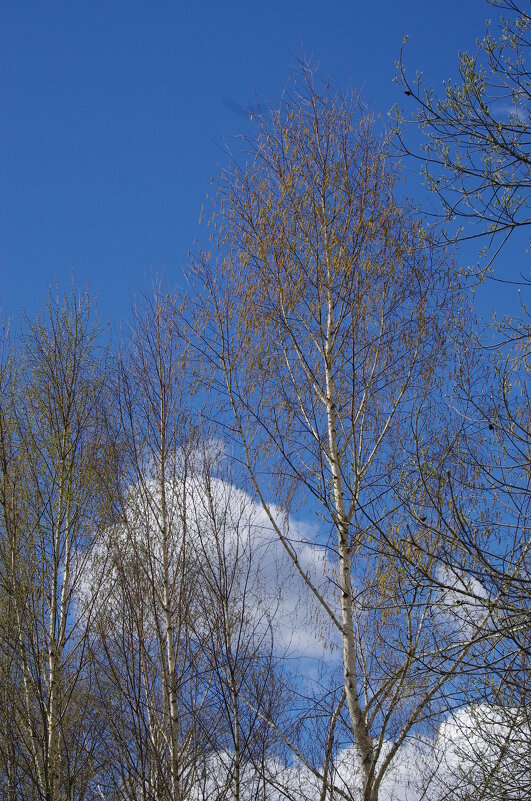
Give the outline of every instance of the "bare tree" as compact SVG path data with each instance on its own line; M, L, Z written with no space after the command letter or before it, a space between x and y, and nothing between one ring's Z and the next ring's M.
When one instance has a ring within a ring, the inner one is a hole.
M114 785L125 798L186 799L195 780L200 750L198 718L208 685L202 674L202 643L193 636L194 597L194 562L190 555L187 508L193 443L193 433L187 408L184 345L176 324L177 299L155 286L153 297L135 310L130 339L121 356L117 376L119 423L114 439L118 450L116 484L119 501L117 518L106 534L107 545L91 568L102 576L107 591L100 597L96 651L100 648L100 689L113 708L113 739L116 752Z
M483 727L475 758L467 754L465 771L474 776L476 797L495 798L503 786L507 797L524 797L529 791L529 781L518 768L522 751L529 748L529 507L529 434L530 410L527 380L529 353L529 316L523 294L520 298L521 319L507 318L495 325L498 351L489 343L479 357L484 367L459 376L456 402L464 424L451 476L427 475L426 464L420 474L435 509L440 540L446 542L444 592L454 601L457 615L470 631L477 631L477 621L490 609L489 633L484 632L485 645L470 662L469 700L486 702L474 716L476 728ZM515 0L487 0L502 16L490 23L475 52L459 54L459 81L447 83L443 94L408 79L402 57L399 63L399 81L413 106L413 114L399 115L398 137L403 151L422 161L429 188L440 198L443 216L460 224L458 235L461 239L481 238L491 265L496 257L502 268L493 280L519 283L524 293L530 281L523 271L514 276L500 260L510 252L503 247L514 231L527 232L529 225L529 88L527 59L529 44L529 9ZM407 133L407 122L419 125L424 138L419 150L415 150ZM492 747L496 738L500 747L497 758ZM466 359L471 360L472 343L468 342ZM461 465L467 464L465 480Z
M106 452L103 430L105 399L105 359L98 349L99 328L95 324L87 293L78 296L74 293L58 300L50 295L41 317L26 327L20 348L13 352L11 367L3 372L0 430L1 498L1 562L7 626L2 639L3 669L8 672L10 690L17 690L8 703L10 735L17 738L16 751L10 751L17 764L18 790L12 782L10 792L52 801L87 797L99 766L99 730L103 726L92 706L92 668L86 653L92 608L77 601L84 568L106 517L104 485ZM15 353L21 368L14 372ZM8 738L5 747L13 749L13 741Z
M196 590L201 615L198 623L212 677L208 703L215 714L207 719L209 727L208 738L212 755L206 796L213 799L233 798L238 801L264 797L268 784L264 765L273 752L275 736L265 721L272 717L272 709L281 705L283 697L277 675L278 655L274 653L273 630L275 611L272 588L266 586L260 567L268 545L259 529L256 506L248 495L234 486L231 473L226 470L227 456L217 449L202 446L200 463L192 484L190 522L199 567Z
M23 559L18 565L16 587L12 579L16 555L23 555L22 537L17 536L20 529L20 504L23 481L17 456L16 438L16 422L14 414L14 405L16 380L13 354L7 325L3 330L0 375L0 434L2 465L1 479L2 529L0 564L1 568L0 633L0 676L2 699L0 750L0 785L2 794L10 801L14 801L20 794L26 794L28 798L36 797L36 792L27 775L27 767L19 730L21 719L18 700L23 695L23 680L20 661L17 657L17 643L13 635L17 628L17 608L23 601L28 585L29 564ZM18 553L12 548L16 540Z
M226 403L217 415L223 431L238 442L255 493L313 599L335 629L342 645L343 680L330 713L332 739L350 737L354 747L350 778L335 782L336 792L374 801L391 763L409 734L439 713L449 701L443 689L456 676L468 648L444 615L432 614L438 590L404 569L389 542L400 542L408 509L401 500L405 446L424 451L437 447L436 427L418 431L412 424L417 407L448 384L456 306L462 302L450 283L451 270L414 214L395 200L395 177L385 161L383 149L359 100L334 94L328 87L317 87L310 69L303 68L299 83L285 93L281 108L259 121L259 138L246 167L235 166L222 177L212 224L216 266L206 255L196 269L204 291L198 300L205 323L198 340L210 386ZM318 541L332 566L330 592L319 586L302 566L297 546L269 502L270 492L286 513L297 501L326 521L331 537ZM442 400L437 414L445 414Z
M121 358L117 378L119 429L114 438L117 445L117 497L121 498L117 518L106 534L105 544L93 561L92 572L103 576L93 645L102 699L112 710L111 722L114 763L109 780L118 797L133 799L244 798L257 791L262 778L251 762L273 736L258 715L268 693L272 657L266 609L259 613L256 563L252 563L250 498L213 473L222 473L212 444L200 437L192 422L187 347L180 331L181 308L177 297L155 286L152 298L136 309L134 326Z
M490 799L495 797L526 798L531 779L528 765L521 758L531 748L529 710L530 629L529 624L530 587L529 564L530 486L529 456L530 406L525 363L528 357L528 343L520 337L484 364L485 351L479 349L479 373L462 373L454 397L454 413L464 421L458 442L448 443L453 468L446 473L418 457L417 484L404 495L411 521L406 532L411 551L402 550L402 558L408 560L408 568L418 572L434 558L440 567L436 575L423 574L423 580L436 582L444 611L475 644L462 667L462 697L469 705L462 728L460 745L452 744L454 760L463 765L445 778L444 797L466 797L474 786L474 797ZM418 538L427 528L432 536Z

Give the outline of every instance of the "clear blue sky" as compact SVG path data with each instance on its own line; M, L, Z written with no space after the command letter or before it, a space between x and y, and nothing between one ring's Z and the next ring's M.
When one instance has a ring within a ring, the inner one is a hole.
M188 253L198 235L198 218L211 180L226 162L222 145L240 131L253 132L244 110L258 96L267 104L276 103L298 53L313 54L342 87L352 81L384 116L393 104L408 101L392 81L403 35L410 34L405 57L411 71L421 68L427 81L437 86L455 73L458 49L473 48L476 37L482 36L489 8L483 0L389 0L269 1L235 0L191 2L102 0L58 2L0 0L0 302L5 313L16 318L23 305L31 316L39 308L51 281L67 289L73 269L77 285L89 284L98 301L101 316L117 324L128 315L130 292L148 285L150 272L164 270L170 283L177 285Z

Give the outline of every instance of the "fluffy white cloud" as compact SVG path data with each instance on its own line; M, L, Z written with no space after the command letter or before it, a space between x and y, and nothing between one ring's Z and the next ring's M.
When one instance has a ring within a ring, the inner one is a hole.
M166 484L166 514L169 539L170 568L177 586L184 553L191 566L190 575L196 583L191 590L199 595L207 579L222 570L231 574L230 591L232 604L245 604L248 623L259 637L267 629L273 632L273 643L276 654L309 659L335 659L337 655L328 647L334 634L274 530L267 512L245 492L227 481L207 475L199 468L183 481L180 477ZM155 480L150 479L144 483L129 488L120 521L106 531L94 549L78 589L79 608L88 608L95 603L110 617L114 608L121 615L119 570L136 560L144 572L148 583L160 581L162 567L161 491ZM331 569L325 550L314 545L315 532L308 524L285 515L277 507L271 507L271 514L296 551L300 566L331 603L335 603L329 579Z
M435 740L409 739L402 746L385 777L380 789L379 801L457 801L461 799L468 801L475 795L489 801L498 801L502 798L512 801L523 801L528 798L531 787L531 766L529 760L531 733L528 721L523 720L522 712L515 709L505 709L484 705L462 707L447 718L440 726ZM295 801L319 801L322 786L321 781L311 770L296 759L288 766L270 758L264 765L268 784L266 798L270 801L276 801L287 797ZM334 783L345 796L356 801L361 798L359 781L354 766L356 762L352 748L345 748L336 755L333 775ZM217 785L221 783L231 762L231 754L212 755L210 766ZM244 774L248 795L244 794L244 799L254 797L250 791L260 783L260 775L248 764ZM195 798L200 801L209 796L201 794L198 787Z
M272 632L275 655L292 657L308 682L312 682L312 660L326 673L339 668L339 649L331 652L329 644L338 638L318 606L279 539L265 509L242 490L221 479L206 475L199 468L184 484L181 479L166 487L172 558L179 565L184 547L192 563L197 563L191 574L197 582L204 581L209 568L214 576L221 570L228 574L232 604L245 604L246 625L258 640ZM403 743L380 788L380 801L414 801L459 798L473 786L479 787L489 782L493 791L503 785L525 786L524 768L530 743L529 723L520 719L518 712L484 705L460 709L443 722L434 741L411 737ZM88 606L96 588L102 605L119 613L120 584L112 554L113 549L126 561L136 557L156 581L162 562L160 489L151 481L131 489L121 523L107 532L95 550L80 600ZM333 569L324 549L315 545L317 532L306 523L283 515L278 508L269 511L297 553L298 562L329 602L334 606ZM485 591L479 583L468 583L458 574L449 573L442 578L448 588L439 595L438 614L448 617L459 630L477 624L477 616L484 614ZM287 796L297 801L320 798L320 780L308 767L295 759L288 765L269 759L265 764L268 783L267 799L273 801ZM211 754L203 776L195 788L193 798L216 797L229 779L234 756L228 751ZM349 747L334 755L334 783L354 800L358 794L357 760ZM248 798L253 798L262 778L251 765L246 763L241 777ZM509 799L523 799L525 795L512 794Z

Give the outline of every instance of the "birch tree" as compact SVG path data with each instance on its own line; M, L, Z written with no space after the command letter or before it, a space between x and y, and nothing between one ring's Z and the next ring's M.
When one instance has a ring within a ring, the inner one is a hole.
M87 560L106 518L104 483L106 457L103 427L105 404L105 363L97 344L98 333L87 294L55 298L50 294L42 315L27 325L20 347L11 352L11 370L3 373L1 420L0 424L2 581L9 626L2 643L4 662L17 693L10 701L10 728L17 738L17 768L26 795L48 800L84 798L91 790L101 754L99 735L103 723L92 706L92 674L86 646L93 608L79 602L78 592ZM14 368L17 356L20 369Z
M20 735L21 711L18 699L23 697L24 687L16 639L12 636L17 629L17 609L23 601L31 574L28 561L13 557L24 556L23 538L18 536L20 529L20 505L23 483L17 458L16 429L13 404L16 384L14 358L8 329L6 325L3 330L0 369L0 437L2 461L2 530L0 560L1 574L0 629L0 676L2 699L0 750L0 785L3 796L12 801L23 793L29 798L36 797L36 792L27 774L24 756L23 739ZM18 565L16 586L13 581L14 564Z
M443 797L456 798L468 797L472 785L478 798L523 798L528 795L531 779L528 763L521 757L531 749L531 730L529 716L529 664L531 654L529 636L530 499L529 440L530 407L526 367L530 343L520 336L515 343L507 344L485 364L485 351L478 349L480 371L466 381L461 377L454 398L454 413L466 421L453 460L453 469L446 474L430 470L428 463L420 463L416 476L422 486L423 504L418 503L419 495L411 491L408 503L410 520L437 533L438 574L423 579L436 582L447 613L479 645L468 651L461 694L468 704L458 742L453 745L453 774L446 776ZM423 558L414 562L415 571L435 557L432 536L420 541L410 525L407 534L411 549L407 555L422 553ZM436 787L429 788L436 798Z
M91 569L103 577L93 647L98 661L101 698L113 711L111 723L114 760L111 782L119 798L174 801L196 797L248 799L250 790L260 784L261 774L251 764L272 737L257 713L270 699L268 675L271 671L270 627L262 625L272 610L260 610L256 577L260 570L252 558L252 520L250 499L221 477L224 458L194 424L188 346L182 335L182 308L178 297L155 286L152 296L135 309L131 335L123 349L117 376L119 428L114 438L118 448L116 484L117 516Z
M100 666L100 690L113 709L112 732L116 758L113 770L113 784L122 797L180 801L188 796L196 780L201 751L199 718L206 691L201 669L202 643L193 636L194 597L194 562L187 521L193 437L186 392L184 343L177 328L177 298L155 287L152 298L135 308L129 341L123 346L116 377L118 427L114 436L117 450L116 497L116 518L106 534L106 545L91 569L101 576L107 592L100 596L96 649Z
M461 239L483 238L491 252L490 264L512 233L529 227L530 93L526 59L529 46L530 15L525 3L518 0L486 0L501 15L494 23L489 19L485 34L471 51L460 53L458 59L459 78L455 81L448 81L441 93L423 84L420 71L414 81L408 76L403 58L398 63L397 83L403 88L407 98L404 111L396 110L398 142L402 152L418 160L430 189L438 198L445 218L460 223L459 235ZM407 129L411 121L422 134L421 147L415 147Z
M353 745L350 783L334 784L340 794L375 801L387 772L406 737L441 712L447 703L444 688L456 675L467 648L441 615L431 614L437 600L436 590L404 571L387 542L400 543L407 510L399 497L405 462L404 450L414 437L418 451L437 447L436 426L420 432L411 424L416 409L429 394L447 386L459 296L450 283L451 267L405 202L398 203L397 177L387 163L372 118L355 95L344 97L315 82L311 71L305 68L284 95L280 108L258 119L258 138L244 167L235 165L222 176L212 226L212 255L205 254L195 269L202 286L198 299L204 322L197 339L211 390L217 394L213 409L226 436L236 440L255 494L307 587L309 602L314 602L336 630L342 653L343 676L336 698L335 720L326 752L333 756L334 736L347 736ZM298 504L322 520L326 530L317 541L334 567L328 590L316 584L301 565L296 544L273 511L271 498L287 512ZM324 798L332 779L324 771L327 761L311 768L322 773ZM442 400L437 413L445 414Z
M469 688L469 700L477 702L483 695L488 707L475 717L486 722L483 743L492 738L488 720L506 721L511 736L504 744L499 769L484 763L481 746L476 754L477 772L485 778L485 785L476 789L489 797L499 792L500 784L507 784L507 793L526 794L529 790L518 769L507 769L507 762L520 763L521 744L512 750L510 739L528 744L529 667L529 629L526 611L529 607L529 396L527 385L529 350L529 316L525 294L529 287L528 268L514 269L529 242L529 100L528 59L530 18L527 5L516 0L486 0L498 19L488 20L485 34L471 51L458 54L459 79L447 82L442 92L424 85L419 72L415 81L408 76L402 57L398 65L398 81L408 97L396 131L401 151L421 163L427 185L439 199L442 217L461 226L456 233L460 240L478 240L489 260L478 276L482 279L491 272L491 280L520 285L516 310L505 318L500 310L479 347L468 343L468 351L485 349L478 358L483 364L475 381L460 375L458 411L466 422L456 462L473 466L465 482L456 468L443 490L435 477L420 470L432 500L436 500L440 537L453 556L444 555L447 577L452 576L454 587L445 590L456 600L463 620L474 629L482 611L491 610L489 647L476 662ZM421 144L417 149L408 133L408 122L421 129ZM507 782L510 773L516 781Z
M265 585L260 564L266 554L255 505L247 494L233 485L233 473L227 469L228 457L217 449L203 445L200 451L201 459L192 484L190 521L199 567L197 576L196 595L201 615L198 621L211 677L208 704L213 713L206 719L209 726L208 738L211 754L210 768L203 793L208 798L241 801L267 797L269 783L265 764L275 752L275 735L265 722L272 717L271 709L282 705L284 694L281 689L273 638L275 611L272 588Z

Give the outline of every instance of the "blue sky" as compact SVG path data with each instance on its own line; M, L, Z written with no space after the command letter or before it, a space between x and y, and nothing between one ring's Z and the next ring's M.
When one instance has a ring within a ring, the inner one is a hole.
M52 281L67 289L73 271L77 285L89 284L102 316L116 325L127 317L131 293L148 285L151 272L163 271L171 285L179 285L188 253L200 233L198 219L210 182L226 163L223 142L231 143L238 132L253 133L245 111L258 95L264 104L276 104L298 53L320 59L322 74L332 73L340 87L353 83L384 117L396 101L405 106L407 99L392 82L403 36L409 34L405 60L412 72L421 68L427 81L439 87L444 79L455 75L458 50L473 48L475 38L482 35L489 8L483 0L409 1L331 0L327 3L296 0L201 2L158 1L26 2L22 0L0 0L0 300L4 313L17 318L22 305L31 317L40 306Z

